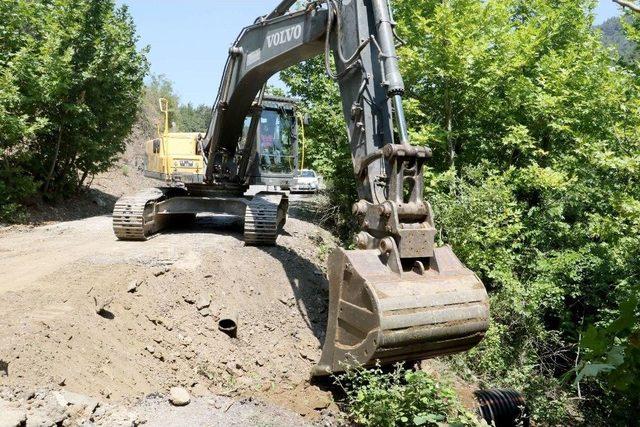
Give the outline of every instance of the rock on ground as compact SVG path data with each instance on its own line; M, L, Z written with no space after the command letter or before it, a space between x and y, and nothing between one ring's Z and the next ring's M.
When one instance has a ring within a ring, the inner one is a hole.
M190 396L187 390L182 387L174 387L170 389L169 400L173 405L178 406L184 406L190 404Z
M162 399L150 398L143 401L136 409L146 421L145 427L165 427L178 425L228 427L260 426L299 427L312 426L310 422L296 413L259 401L250 398L237 400L222 396L211 396L205 398L195 399L189 406L178 408L171 408ZM336 425L331 422L319 425Z
M10 407L6 404L0 401L0 427L19 427L25 423L27 419L26 411L22 409L14 408Z
M201 310L210 306L211 302L211 298L207 295L200 295L196 301L196 309Z
M236 399L225 396L217 396L207 392L203 397L194 398L188 406L175 407L157 394L148 396L126 405L109 403L76 393L71 393L64 390L42 389L26 393L11 389L0 388L0 395L4 397L8 396L12 401L0 400L0 427L45 426L108 426L133 427L141 425L148 427L170 427L179 425L198 426L236 426L259 425L288 426L310 426L309 421L294 412L251 398ZM338 425L333 418L329 416L314 424L326 426Z

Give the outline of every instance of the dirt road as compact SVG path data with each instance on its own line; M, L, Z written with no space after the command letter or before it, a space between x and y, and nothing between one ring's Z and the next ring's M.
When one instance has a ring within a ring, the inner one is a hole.
M330 394L307 381L309 370L320 354L326 318L327 284L323 269L327 253L335 244L331 234L309 223L291 217L275 248L244 247L240 230L228 221L207 221L187 230L171 230L145 242L118 242L113 235L109 215L39 227L4 229L0 233L0 386L28 394L41 387L53 387L132 407L150 394L164 397L171 387L184 386L193 396L205 399L223 395L235 399L250 397L275 405L309 420L318 420L321 413L336 409ZM217 330L218 318L237 315L239 327L238 339L232 339Z

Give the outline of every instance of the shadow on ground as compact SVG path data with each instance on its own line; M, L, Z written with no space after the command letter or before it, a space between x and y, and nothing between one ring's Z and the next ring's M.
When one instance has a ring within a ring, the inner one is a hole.
M320 345L324 345L328 308L328 280L318 265L300 255L295 251L288 248L274 246L276 247L259 247L265 252L282 264L287 276L295 297L297 309L307 325L319 341Z
M93 188L82 190L75 194L67 198L63 198L50 202L42 200L35 201L29 208L25 224L36 225L52 222L73 221L101 215L111 214L118 197Z

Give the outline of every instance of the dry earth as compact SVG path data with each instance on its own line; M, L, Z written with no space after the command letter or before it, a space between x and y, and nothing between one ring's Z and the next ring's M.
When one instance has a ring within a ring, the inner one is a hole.
M309 382L309 370L319 356L326 321L327 283L324 268L326 254L336 243L328 232L310 223L290 218L275 248L244 247L240 229L232 221L206 220L188 229L170 230L146 242L118 242L113 235L110 216L98 216L32 228L18 227L0 229L0 390L0 402L36 415L39 408L50 408L53 400L62 401L66 412L75 407L71 398L59 398L60 391L79 393L89 399L96 399L105 414L96 417L82 411L61 416L68 426L89 418L104 425L116 424L114 415L123 412L122 423L128 425L147 420L150 425L189 424L226 425L257 424L294 425L332 421L337 410L329 390ZM172 408L166 399L169 388L185 386L196 400L184 408ZM219 317L238 316L238 339L231 339L216 328Z

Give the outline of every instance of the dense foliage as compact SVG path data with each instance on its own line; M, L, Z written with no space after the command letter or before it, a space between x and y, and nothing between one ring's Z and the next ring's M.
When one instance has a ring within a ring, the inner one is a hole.
M441 243L450 243L466 264L480 275L492 295L492 325L484 343L466 356L453 359L460 369L492 385L513 386L527 393L536 420L547 423L577 422L588 414L591 425L609 419L619 423L631 422L640 404L638 390L638 299L640 267L640 83L635 65L621 63L613 50L602 46L600 33L593 29L593 0L398 0L393 3L400 36L408 43L399 50L407 90L405 102L413 143L431 145L435 153L426 175L428 198L435 208ZM310 61L281 74L295 95L304 98L313 120L307 130L309 160L341 190L332 196L344 213L356 195L348 190L352 172L344 135L335 85L323 76L319 61Z
M179 105L177 117L177 129L182 132L206 132L211 118L211 107L203 104L195 106L190 103Z
M596 27L602 32L602 40L605 45L617 50L617 53L621 60L627 63L631 63L637 59L637 45L628 38L625 32L623 24L621 21L620 17L613 17L608 19Z
M136 36L132 21L125 7L116 8L113 0L5 0L0 3L0 185L0 218L14 217L20 205L39 191L49 197L67 194L76 190L87 177L110 168L124 147L124 140L134 123L147 66L145 54L135 48Z
M423 371L408 370L397 364L391 372L385 372L379 367L372 369L357 367L335 377L335 381L342 389L346 395L345 401L347 414L356 425L378 427L409 426L437 426L444 425L467 426L484 426L470 413L460 403L454 390Z
M310 165L325 178L329 187L329 198L332 206L327 209L326 220L334 227L343 239L348 239L356 224L351 214L351 206L356 197L356 191L350 152L339 97L338 89L334 82L326 77L324 63L320 57L281 72L280 77L288 86L292 95L301 98L300 111L309 115L310 121L305 127L305 167Z

